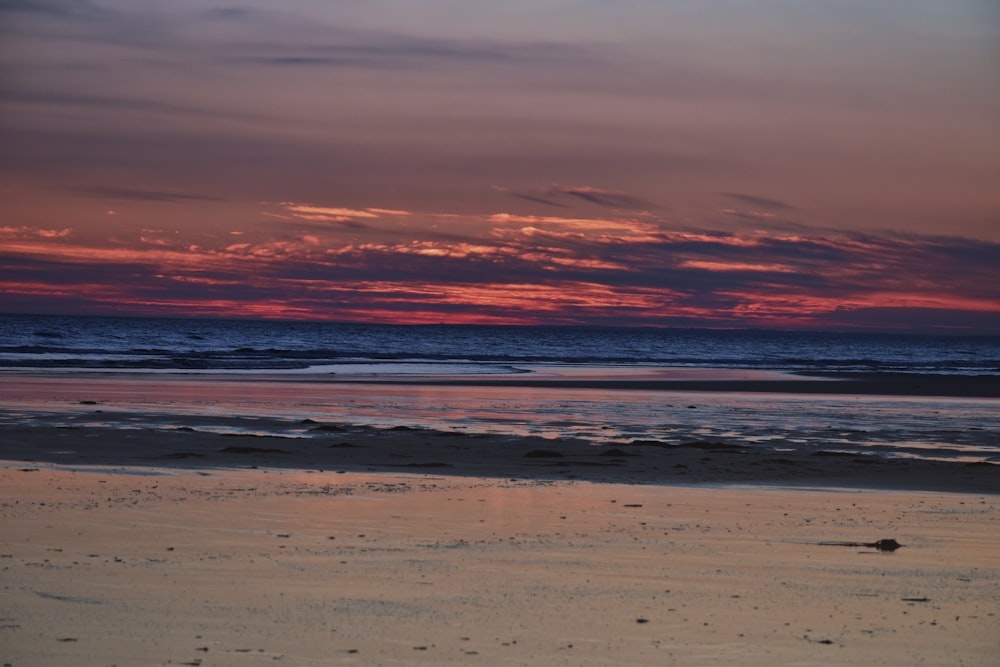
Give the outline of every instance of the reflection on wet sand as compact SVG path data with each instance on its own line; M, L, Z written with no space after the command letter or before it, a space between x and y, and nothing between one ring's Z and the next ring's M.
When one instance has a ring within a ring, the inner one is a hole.
M583 439L597 443L621 443L651 439L673 444L702 440L803 452L830 449L846 452L967 461L1000 461L1000 403L993 398L868 395L655 390L632 384L603 388L546 386L430 384L426 383L304 382L291 380L164 377L12 377L0 390L4 424L32 423L33 415L45 414L43 421L98 424L106 412L135 413L137 423L145 422L150 414L174 416L164 422L183 428L185 419L242 417L248 433L282 435L305 433L296 424L305 419L384 427L407 426L472 433ZM273 431L246 425L253 419L279 420ZM817 382L825 387L839 383Z

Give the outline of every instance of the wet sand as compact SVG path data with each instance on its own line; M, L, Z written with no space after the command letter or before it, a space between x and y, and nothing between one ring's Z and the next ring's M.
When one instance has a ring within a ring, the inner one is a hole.
M624 444L594 444L586 440L479 434L401 426L390 428L307 420L294 425L278 418L134 413L103 410L97 415L82 413L80 422L59 427L6 425L0 438L0 460L19 462L25 466L156 467L170 469L276 469L327 472L395 473L428 472L455 477L513 478L544 481L583 481L625 484L777 484L785 486L862 488L1000 494L1000 465L981 461L908 459L845 452L835 449L796 451L696 440L677 443L640 439Z
M412 380L413 383L464 386L504 386L609 389L628 389L662 391L779 393L806 395L823 394L831 395L968 397L1000 398L1000 376L978 376L899 373L855 373L843 372L812 376L754 371L727 371L723 373L701 373L671 369L663 373L637 376L631 371L620 376L608 373L547 378L525 375L466 378L457 377L437 380ZM396 378L392 383L407 383L405 378Z
M0 431L29 425L73 427L115 419L126 428L139 429L149 415L159 427L185 427L190 416L219 418L223 428L227 419L239 417L245 420L238 430L257 434L295 435L295 424L305 419L363 424L379 427L419 426L457 432L583 439L593 443L620 444L642 439L680 445L702 440L739 446L770 447L774 453L835 451L894 456L996 462L1000 446L1000 404L997 398L836 393L851 385L828 379L795 381L814 389L799 393L768 391L708 391L698 387L731 387L740 382L773 389L787 381L787 374L701 369L607 369L560 369L558 376L540 368L533 382L545 377L540 386L520 386L511 378L483 386L490 378L396 378L393 382L320 376L144 374L108 373L5 375L0 382ZM644 382L660 382L664 376L689 389L641 389ZM989 381L952 380L970 384L969 392L990 389ZM598 383L595 387L564 386L565 382ZM935 379L943 394L951 381Z
M141 373L48 371L44 372L14 371L0 375L11 387L0 395L1 400L8 391L22 397L36 394L50 398L61 391L80 393L90 386L100 397L102 390L121 393L126 385L141 389L150 382L180 385L187 383L248 383L336 385L340 384L452 386L463 387L542 387L547 388L699 392L772 393L811 395L905 396L1000 398L1000 375L948 375L940 374L843 372L814 375L745 369L600 367L527 367L533 372L489 375L379 375L345 373L314 374L289 371L213 373Z

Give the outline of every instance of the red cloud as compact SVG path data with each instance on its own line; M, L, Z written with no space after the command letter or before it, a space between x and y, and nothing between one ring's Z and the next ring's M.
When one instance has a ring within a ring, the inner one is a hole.
M309 233L290 233L288 224L273 224L250 229L234 243L231 233L186 235L174 230L150 229L88 245L72 242L69 232L18 227L0 228L7 238L0 251L0 305L16 309L16 297L61 303L70 298L95 310L365 320L536 323L694 324L716 326L863 326L865 314L890 313L904 329L907 311L926 324L932 312L950 319L941 326L961 326L963 312L980 324L1000 312L1000 283L995 264L998 248L962 239L839 234L827 232L757 230L740 233L668 228L665 222L627 217L414 214L406 223L359 232L336 225L309 227ZM284 215L353 216L371 220L402 216L408 212L374 208L348 209L286 204Z

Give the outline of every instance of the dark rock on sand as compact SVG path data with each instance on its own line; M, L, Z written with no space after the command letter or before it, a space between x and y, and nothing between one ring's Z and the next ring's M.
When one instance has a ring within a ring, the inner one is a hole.
M873 548L881 551L894 551L904 546L892 538L885 538L870 542L820 542L819 545L830 546L857 547Z
M903 546L894 539L891 538L887 539L880 539L875 542L866 544L865 546L872 547L882 551L894 551Z

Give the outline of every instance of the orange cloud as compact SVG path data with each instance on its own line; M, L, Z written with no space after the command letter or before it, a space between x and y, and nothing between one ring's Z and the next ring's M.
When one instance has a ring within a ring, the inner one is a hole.
M374 219L384 216L402 217L411 215L410 211L374 207L361 209L355 209L343 207L328 207L292 202L283 202L279 205L294 218L304 220L316 222L332 222L337 223L350 222L360 219ZM281 219L287 219L286 216L273 214L266 212L264 214Z
M366 211L376 214L396 216L408 216L413 214L409 211L393 209L375 208L367 208Z
M711 271L748 271L788 273L796 270L785 265L773 264L760 264L736 262L730 262L699 260L684 260L677 265L682 268L688 268L701 269Z
M571 218L551 216L517 215L506 213L498 213L488 216L487 220L492 223L505 224L526 224L537 230L537 225L543 225L584 232L603 231L601 232L615 231L629 233L647 233L658 230L656 226L652 223L627 219L585 218Z
M625 271L629 270L628 266L618 263L603 260L579 258L552 257L548 260L553 264L565 267L593 270L602 270Z
M7 226L0 227L0 234L22 238L29 238L33 237L47 239L66 238L73 232L72 228L56 229L50 229L22 226Z
M336 219L343 218L374 218L378 215L368 210L358 209L322 207L305 204L297 204L293 202L285 202L280 205L298 217L304 217L313 216L317 218L332 218Z

